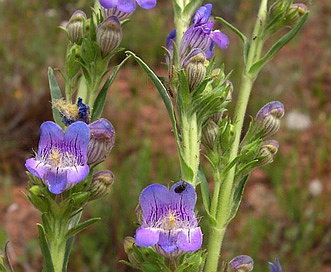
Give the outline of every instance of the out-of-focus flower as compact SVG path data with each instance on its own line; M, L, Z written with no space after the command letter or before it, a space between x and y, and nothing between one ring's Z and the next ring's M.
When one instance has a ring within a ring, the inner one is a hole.
M236 257L229 262L229 266L230 272L249 272L253 270L254 264L253 259L249 256L245 255L241 255Z
M261 135L262 138L265 137L273 135L279 130L280 126L280 119L284 116L285 110L284 112L284 107L282 103L278 101L274 101L268 103L260 109L255 118L255 121L254 126L255 132L259 132L264 129L263 135Z
M117 7L118 10L125 12L132 12L135 10L136 6L136 2L141 7L145 9L150 9L156 6L156 0L99 0L100 3L102 7L107 8L107 9Z
M197 220L194 210L196 202L196 193L194 187L188 183L181 181L173 185L169 191L165 186L158 184L153 184L145 188L140 195L139 204L141 218L141 227L138 228L135 235L135 241L137 245L142 247L155 246L160 248L167 254L174 253L177 251L196 251L202 246L202 233Z
M315 178L317 179L313 179L310 183L308 188L311 195L313 196L317 196L321 194L323 190L323 184L320 179Z
M70 125L64 133L59 125L51 121L47 121L42 124L40 128L41 132L38 148L38 152L34 158L27 159L25 165L29 172L33 175L43 180L43 181L48 187L53 194L59 194L75 185L86 178L89 172L89 167L87 164L87 148L90 137L90 131L88 127L84 122L78 121Z
M216 44L223 50L227 49L229 43L229 39L225 34L218 30L213 30L214 24L212 21L209 21L209 17L211 16L212 4L207 4L200 7L196 12L193 19L193 25L188 28L184 34L180 45L179 56L183 59L189 51L195 48L200 48L205 54L207 59L211 58L213 54L213 50ZM167 44L169 44L171 39L171 34L168 38Z
M282 268L278 259L279 258L275 258L275 264L271 262L268 262L270 268L270 272L282 272Z
M96 121L95 121L88 125L90 130L90 140L88 144L88 149L87 153L88 157L88 164L95 164L103 161L110 152L115 142L115 131L113 125L106 119L102 118Z
M293 130L297 130L300 131L308 129L311 125L311 120L309 115L295 110L294 110L287 113L285 121L286 121L286 125L289 129Z

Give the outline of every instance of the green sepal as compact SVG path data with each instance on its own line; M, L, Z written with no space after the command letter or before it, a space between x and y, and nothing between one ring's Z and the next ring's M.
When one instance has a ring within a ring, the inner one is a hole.
M249 174L248 174L243 177L242 178L238 184L234 192L232 201L231 210L228 218L228 222L229 222L235 217L238 210L240 204L242 200L243 192L249 176Z
M118 72L122 66L130 57L131 56L127 56L121 63L117 65L103 86L98 95L94 103L93 107L93 111L91 117L91 122L95 121L99 118L100 118L106 103L106 99L108 91L108 90L110 86L114 80Z
M50 91L52 104L53 104L58 100L62 98L62 94L59 86L55 77L53 69L50 66L48 69L48 76ZM63 121L62 123L62 118L58 109L54 107L52 107L53 118L55 122L63 128L64 126Z
M95 61L98 54L99 48L96 43L92 40L86 37L85 37L81 45L81 52L80 54L84 63L89 65Z
M174 271L175 272L198 272L203 271L203 268L205 263L206 253L208 253L204 250L197 250L199 251L192 252L188 252L179 257L177 263L178 261L179 265Z
M100 218L92 218L78 224L70 229L66 234L65 238L66 240L74 236L87 228L94 223L102 219Z
M43 263L44 271L47 272L55 272L53 267L53 263L50 252L48 244L44 227L40 224L37 224L39 237L40 248L42 253L43 259Z
M78 62L79 46L79 45L74 44L70 44L68 50L67 49L66 61L65 70L66 68L66 73L70 81L79 71L80 69L80 63Z
M300 30L307 19L309 14L308 10L299 20L295 26L286 34L277 41L261 59L256 62L250 67L249 72L251 74L256 75L266 63L274 57L284 45L286 45L298 32Z

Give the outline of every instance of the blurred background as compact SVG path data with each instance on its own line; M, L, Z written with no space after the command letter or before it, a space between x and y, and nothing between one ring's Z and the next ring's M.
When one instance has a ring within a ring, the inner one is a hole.
M242 254L250 255L255 261L255 271L268 271L267 261L279 258L285 271L297 272L302 271L331 272L331 262L331 133L331 2L327 0L306 2L312 13L300 34L276 56L262 72L254 87L248 111L248 119L269 101L278 100L284 103L286 112L281 129L274 138L280 142L280 148L273 164L254 171L249 179L237 217L230 224L225 238L222 259L229 259ZM65 23L76 9L81 9L90 14L91 0L0 0L0 169L0 248L9 240L10 256L17 271L41 271L41 256L38 245L36 223L40 221L38 214L21 193L26 190L27 179L24 166L25 159L31 157L38 144L40 123L52 119L47 73L48 66L63 70L67 39L65 33L56 27ZM120 72L111 88L103 116L111 121L116 129L116 144L108 158L100 167L112 170L116 176L111 194L100 200L90 203L86 208L85 217L102 217L102 221L95 224L76 238L68 271L78 272L93 271L133 271L118 261L126 258L122 245L124 237L133 235L137 226L135 211L141 189L153 182L165 184L178 179L179 169L175 144L166 110L156 90L137 65L131 60ZM131 23L124 25L122 46L133 51L142 58L161 76L166 76L163 47L167 35L173 27L171 1L159 0L155 9L147 11L140 8L130 17ZM259 5L259 0L213 0L213 14L224 17L248 35L251 31ZM231 80L234 86L234 101L239 87L242 63L240 40L229 31L218 25L230 38L231 43L228 50L222 52L217 49L216 56L220 63L225 62L226 72L232 71ZM111 65L115 65L126 56L122 53L112 60ZM199 215L204 216L202 204L198 202ZM202 218L202 229L207 229ZM61 83L61 76L58 71L57 76Z

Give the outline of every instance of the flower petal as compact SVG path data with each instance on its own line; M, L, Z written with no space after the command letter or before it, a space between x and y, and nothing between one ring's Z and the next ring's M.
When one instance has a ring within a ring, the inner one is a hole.
M185 183L185 189L180 191L179 193L174 190L179 186L183 186L183 181L179 181L172 186L170 190L171 194L171 200L173 209L176 210L181 211L181 216L186 217L184 218L189 220L193 218L195 222L196 221L195 216L194 209L196 202L197 197L196 194L195 189L191 184L187 183Z
M174 251L178 249L176 242L177 242L177 237L173 234L174 233L170 231L168 232L160 232L159 240L158 245L167 253L173 252Z
M152 222L156 222L160 218L163 216L164 208L170 204L170 200L169 191L165 186L158 184L153 184L148 186L141 192L139 200L140 206L146 223Z
M57 169L50 169L46 174L44 177L44 179L46 183L48 186L50 192L54 194L59 194L63 192L66 188L67 182L67 172L64 170L60 168L55 168Z
M116 6L118 2L118 0L99 0L99 1L102 7L103 6L105 8L112 8Z
M160 231L158 229L152 228L141 228L143 227L136 229L135 239L135 243L139 246L143 247L152 246L156 244L159 240L159 235Z
M222 49L224 50L227 49L230 42L229 43L229 38L223 33L218 30L214 30L216 31L212 31L209 36L210 36L213 41Z
M64 134L61 127L57 124L51 121L45 121L40 127L40 131L41 131L39 143L38 148L38 154L46 149L48 149L48 150L53 146L60 146L63 141Z
M135 0L118 0L118 2L117 6L118 10L125 12L132 12L134 11L136 7Z
M177 240L177 244L178 248L184 251L194 251L199 249L202 245L202 232L200 227L196 227L198 228L190 229L183 229L178 232Z
M196 12L193 18L193 24L196 26L198 26L207 22L211 14L212 8L212 4L207 4L205 5L200 7Z
M42 179L47 171L48 171L49 167L45 166L45 164L34 158L31 158L26 160L25 166L30 173L35 176Z
M87 150L88 144L90 137L90 131L88 126L85 122L77 121L70 125L67 129L65 133L64 139L65 143L65 148L67 148L74 154L78 156L79 163L85 164L87 161Z
M71 185L73 185L83 180L88 176L89 172L89 168L87 164L84 165L67 168L67 183Z
M136 1L140 7L144 8L145 9L150 9L154 7L155 7L156 3L156 0L136 0Z

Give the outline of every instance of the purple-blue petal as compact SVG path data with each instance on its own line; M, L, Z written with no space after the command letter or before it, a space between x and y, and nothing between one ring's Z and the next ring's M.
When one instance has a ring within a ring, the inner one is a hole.
M177 239L177 244L178 248L184 251L195 251L201 248L202 244L202 236L203 238L202 232L200 227L196 227L198 228L188 229L183 229L178 232Z
M67 129L64 137L65 145L69 150L67 151L70 151L76 155L79 162L79 163L84 164L87 162L87 150L88 144L90 137L90 132L89 128L87 124L81 121L77 121L70 125Z
M158 244L166 253L169 253L177 250L178 249L177 244L177 235L174 235L174 233L170 231L169 232L163 231L164 232L160 232L160 234Z
M89 172L89 167L86 163L85 165L75 166L71 167L67 169L67 180L68 184L73 185L83 180L88 176Z
M40 152L49 151L52 146L57 146L57 147L61 145L64 137L64 134L61 127L57 124L51 121L45 121L40 127L40 131L41 131L39 143L38 148L38 154L40 154Z
M118 0L99 0L100 3L102 7L109 9L107 8L112 8L116 6L118 2Z
M279 258L275 258L275 260L276 266L274 263L270 262L268 262L270 268L270 272L282 272L282 268L278 259Z
M212 8L212 4L207 4L205 5L200 7L196 12L193 18L193 24L196 26L198 26L207 22L211 14Z
M158 229L152 228L145 228L141 227L136 230L135 238L135 242L138 246L145 247L152 246L159 242L159 236L160 232Z
M54 194L59 194L63 192L66 189L67 185L67 171L61 168L52 168L45 174L44 179L46 183L48 186L50 192Z
M25 166L30 173L35 176L42 179L45 174L48 170L49 168L44 165L44 163L42 163L38 160L34 158L31 158L26 160Z
M149 223L150 221L155 222L163 216L164 210L161 210L166 206L168 206L170 202L169 191L165 186L158 184L153 184L148 186L141 192L139 200L140 205L145 222Z
M136 0L139 6L145 9L150 9L154 7L155 7L156 3L156 0Z
M223 33L217 30L216 31L212 31L209 36L220 48L224 50L228 48L229 42L229 38Z
M129 12L133 12L135 10L136 6L135 0L118 0L118 2L117 6L118 10L129 13Z
M195 189L191 184L187 183L185 183L185 189L179 193L176 192L175 189L183 184L183 181L179 181L172 186L170 190L171 194L171 200L173 209L181 212L180 216L185 218L186 219L195 221L193 223L196 221L195 216L194 208L196 203L197 196L196 195Z

